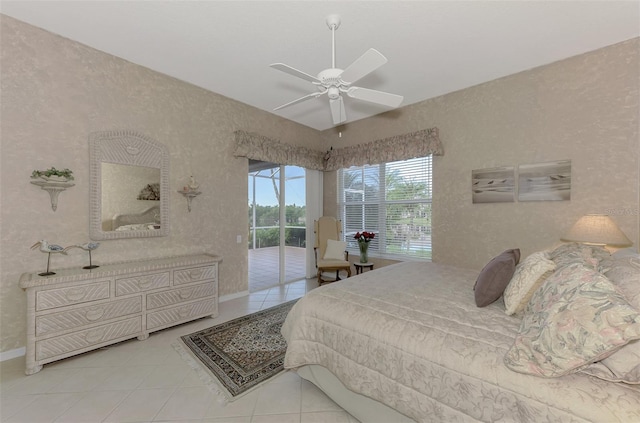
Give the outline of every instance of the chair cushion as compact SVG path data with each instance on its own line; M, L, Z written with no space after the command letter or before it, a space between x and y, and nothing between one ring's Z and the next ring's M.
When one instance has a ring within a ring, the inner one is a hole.
M338 241L329 239L327 242L326 250L323 259L326 260L340 260L344 261L345 256L344 252L346 248L346 242L342 241Z

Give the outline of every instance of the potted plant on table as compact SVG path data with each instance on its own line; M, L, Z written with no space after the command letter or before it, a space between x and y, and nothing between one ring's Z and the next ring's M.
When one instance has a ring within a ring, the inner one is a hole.
M375 238L375 233L371 232L364 231L362 232L357 232L354 237L357 240L360 252L360 256L359 261L361 263L368 263L368 249L370 241Z

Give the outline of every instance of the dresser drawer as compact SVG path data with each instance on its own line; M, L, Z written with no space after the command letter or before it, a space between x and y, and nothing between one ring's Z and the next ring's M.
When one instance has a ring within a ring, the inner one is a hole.
M53 289L37 291L36 296L36 310L38 311L56 308L81 303L109 298L110 294L109 291L110 281L106 280L89 284Z
M44 315L36 316L36 336L39 336L51 334L97 322L108 320L131 314L140 313L142 310L142 297L138 296L132 298L83 307L72 310Z
M194 267L194 268L178 270L174 271L174 285L184 284L204 280L216 280L217 272L217 265L210 265L212 266Z
M213 282L191 286L187 286L180 288L161 292L153 293L147 295L147 309L152 309L206 297L210 297L216 295L216 288Z
M165 310L147 313L147 329L152 330L156 328L160 328L172 325L177 322L184 321L199 317L203 317L207 315L213 315L217 313L217 298L208 298L208 299L182 305Z
M116 296L121 296L155 289L169 286L170 279L168 271L164 273L159 273L128 278L116 279Z
M63 355L72 352L120 338L126 338L127 336L141 333L142 329L142 320L141 315L128 319L80 331L70 334L39 341L37 341L35 350L36 356L36 360L44 360L49 358Z

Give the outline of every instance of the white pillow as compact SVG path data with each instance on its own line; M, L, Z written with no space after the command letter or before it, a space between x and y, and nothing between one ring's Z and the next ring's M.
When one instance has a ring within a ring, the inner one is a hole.
M535 289L539 288L544 280L543 276L551 276L547 272L552 271L556 268L556 264L549 258L546 252L540 251L530 255L517 266L514 275L503 293L505 305L505 314L510 315L523 311ZM525 298L528 301L524 302Z
M345 260L344 253L346 247L346 242L344 241L327 240L327 245L324 257L323 259L328 260Z

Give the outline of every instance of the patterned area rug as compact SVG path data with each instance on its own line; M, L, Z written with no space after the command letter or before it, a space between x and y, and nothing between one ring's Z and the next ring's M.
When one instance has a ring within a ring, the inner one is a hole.
M283 323L289 311L297 299L283 304L245 316L181 337L181 345L174 345L178 351L210 386L208 375L213 375L230 402L284 370L283 363L287 345L280 332ZM199 363L189 360L181 349L184 344ZM203 373L202 366L208 371Z

